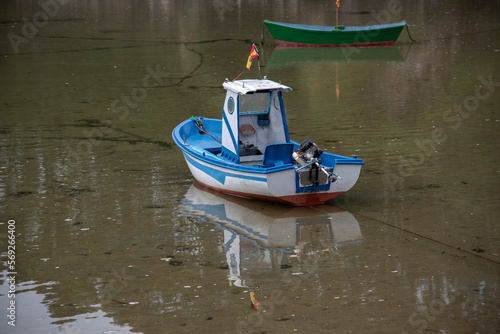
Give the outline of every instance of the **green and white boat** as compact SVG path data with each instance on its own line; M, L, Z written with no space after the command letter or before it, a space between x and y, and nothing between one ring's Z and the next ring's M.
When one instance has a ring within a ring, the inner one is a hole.
M327 26L307 25L277 22L264 20L264 24L274 39L277 44L285 46L300 47L354 47L377 46L389 46L395 44L403 28L407 25L405 21L390 24L363 26Z

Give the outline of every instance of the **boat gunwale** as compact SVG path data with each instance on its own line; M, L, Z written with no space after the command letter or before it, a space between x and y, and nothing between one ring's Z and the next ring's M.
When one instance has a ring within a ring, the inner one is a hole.
M405 20L401 22L377 25L361 26L346 26L345 25L343 29L339 29L335 26L308 25L303 24L280 22L267 20L264 20L264 24L270 23L274 25L293 29L302 30L314 31L319 32L336 32L340 33L345 32L355 32L371 30L376 30L396 28L403 28L407 24Z
M172 132L172 136L177 146L181 149L183 153L208 164L233 171L257 174L268 174L295 169L295 165L291 164L285 164L277 166L268 167L256 166L251 166L233 163L226 160L199 146L187 144L183 142L179 130L193 120L187 119L176 126ZM327 152L322 153L336 160L335 165L339 164L346 165L364 165L364 163L361 159L348 157ZM300 143L290 140L290 143L294 144L294 147L298 147ZM222 122L221 120L215 119L204 118L204 120L217 121ZM330 168L335 166L326 166Z

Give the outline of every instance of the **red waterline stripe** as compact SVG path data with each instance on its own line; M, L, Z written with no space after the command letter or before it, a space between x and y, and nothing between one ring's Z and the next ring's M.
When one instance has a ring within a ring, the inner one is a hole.
M318 44L300 43L292 42L281 40L275 40L275 42L279 45L283 46L296 47L360 47L383 46L391 46L396 44L396 41L375 42L363 43L338 44Z
M298 206L312 206L316 205L321 204L335 197L344 193L345 192L319 193L312 193L300 195L296 195L282 196L278 197L255 194L241 192L224 189L211 186L197 180L195 181L205 187L219 192L229 194L235 196L255 199L272 201L280 203L290 204Z

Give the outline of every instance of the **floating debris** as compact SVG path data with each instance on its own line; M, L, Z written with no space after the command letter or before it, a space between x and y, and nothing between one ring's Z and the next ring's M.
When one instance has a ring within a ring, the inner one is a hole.
M31 191L20 191L12 193L11 192L10 196L18 198L20 198L33 194L33 192Z
M95 190L88 188L80 188L82 189L76 188L71 188L69 189L65 189L65 191L68 195L69 196L74 196L79 195L83 193L92 192L96 191Z
M155 204L147 206L146 207L146 208L150 208L157 209L165 208L165 206L160 204Z
M384 174L385 172L381 170L365 169L365 171L364 172L368 174Z
M473 247L472 250L473 251L477 253L482 253L486 251L480 247Z
M183 262L181 261L176 260L172 260L168 262L170 265L177 266L182 266L183 264Z

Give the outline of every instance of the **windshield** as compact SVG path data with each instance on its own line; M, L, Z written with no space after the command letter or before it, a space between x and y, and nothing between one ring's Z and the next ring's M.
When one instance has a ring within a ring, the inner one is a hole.
M258 93L242 95L239 98L239 111L240 115L257 114L269 113L268 102L270 93L266 92L264 93Z

